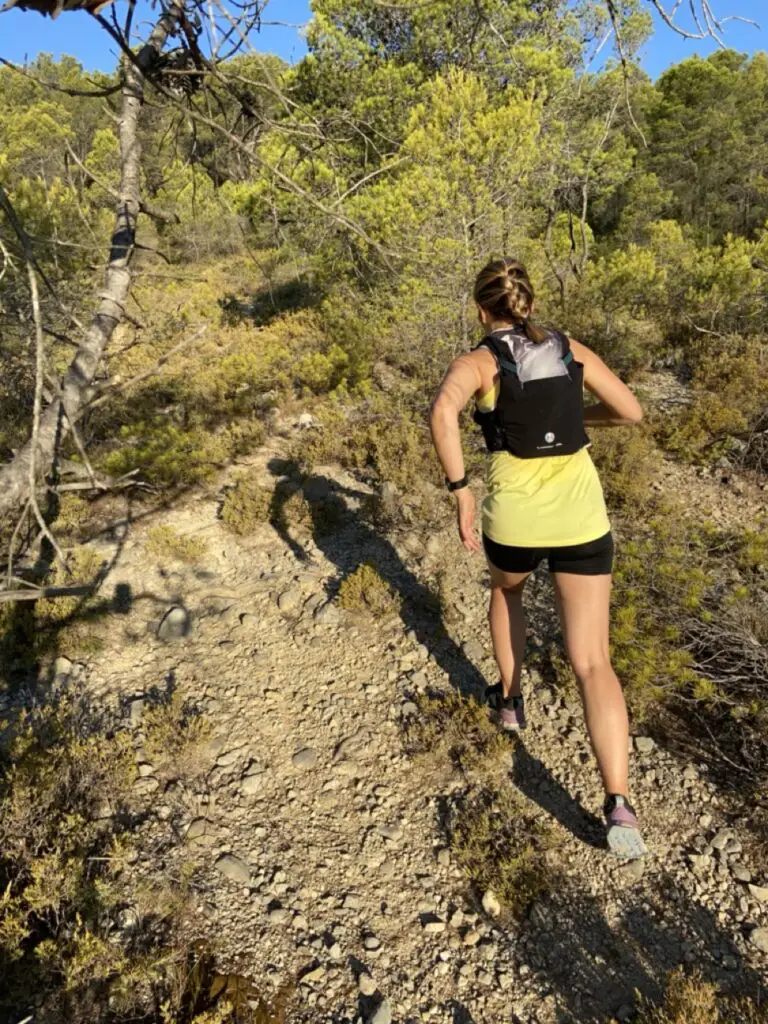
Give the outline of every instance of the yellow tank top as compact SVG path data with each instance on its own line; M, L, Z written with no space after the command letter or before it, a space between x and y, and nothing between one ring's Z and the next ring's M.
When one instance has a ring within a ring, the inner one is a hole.
M589 542L605 535L611 529L601 484L587 447L573 454L529 459L522 459L504 451L489 454L486 495L482 507L482 527L484 534L497 543L511 546L536 547L567 546ZM482 411L492 411L497 401L499 383L476 403Z

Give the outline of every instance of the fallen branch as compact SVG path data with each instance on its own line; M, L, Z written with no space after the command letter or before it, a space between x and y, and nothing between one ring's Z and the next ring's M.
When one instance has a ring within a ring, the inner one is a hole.
M50 587L35 589L13 590L0 590L0 602L33 600L70 597L82 597L87 596L92 592L93 586L84 586L61 587Z

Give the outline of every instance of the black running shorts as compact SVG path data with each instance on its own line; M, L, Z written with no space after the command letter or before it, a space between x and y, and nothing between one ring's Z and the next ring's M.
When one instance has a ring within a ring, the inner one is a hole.
M483 535L483 544L488 561L500 571L511 573L525 573L534 571L545 557L547 559L549 570L554 573L565 573L581 575L605 575L611 573L614 549L612 533L610 531L601 538L585 543L569 546L558 546L547 548L535 548L501 545Z

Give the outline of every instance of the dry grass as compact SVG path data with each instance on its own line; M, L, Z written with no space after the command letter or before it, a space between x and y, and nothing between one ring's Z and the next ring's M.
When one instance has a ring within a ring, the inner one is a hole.
M719 997L716 985L706 982L698 971L687 976L682 968L678 968L669 975L662 1006L653 1006L643 999L636 1024L764 1024L768 1019L768 1004L759 1005L750 999L733 999Z

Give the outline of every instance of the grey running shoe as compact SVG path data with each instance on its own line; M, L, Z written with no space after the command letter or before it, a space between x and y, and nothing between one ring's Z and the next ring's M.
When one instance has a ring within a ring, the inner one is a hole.
M486 701L491 709L496 712L500 726L507 732L519 732L527 727L523 696L515 696L504 699L501 682L487 688L485 694Z
M646 848L639 830L637 815L628 800L622 794L612 794L606 797L603 809L606 821L606 836L608 847L611 853L618 857L626 859L636 859L644 856L647 852Z

